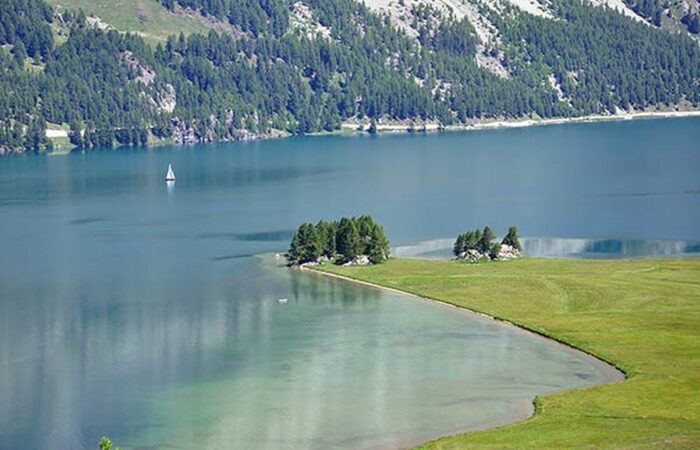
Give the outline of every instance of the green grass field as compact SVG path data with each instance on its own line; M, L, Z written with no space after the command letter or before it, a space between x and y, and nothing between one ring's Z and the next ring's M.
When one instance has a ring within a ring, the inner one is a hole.
M157 0L46 0L60 12L67 10L76 10L81 9L88 15L93 15L98 17L105 23L120 31L136 32L142 35L145 40L153 44L165 41L169 35L178 34L182 32L186 35L196 32L207 34L210 29L200 16L196 15L174 14L165 9Z
M679 448L700 449L700 259L660 260L527 259L472 265L451 261L393 259L382 265L366 267L341 267L325 265L320 270L390 287L472 309L507 320L570 344L615 364L628 374L628 380L580 390L569 391L538 398L536 415L527 421L495 429L446 437L423 444L426 449L503 448Z

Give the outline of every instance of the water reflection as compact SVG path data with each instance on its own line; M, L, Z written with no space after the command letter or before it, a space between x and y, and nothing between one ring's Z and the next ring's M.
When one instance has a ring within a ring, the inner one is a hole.
M615 375L577 354L499 324L436 305L296 271L274 268L278 263L272 258L261 261L249 258L238 263L237 273L247 274L252 289L222 282L177 286L177 293L138 282L74 286L70 281L52 294L34 292L45 300L21 302L23 292L32 292L27 285L0 305L0 390L4 407L0 408L0 448L82 448L93 446L101 434L109 434L125 448L146 447L295 449L300 448L386 448L488 423L498 424L528 414L529 398L536 393L597 382ZM289 304L279 305L279 297L289 297ZM26 339L9 339L20 334Z
M166 180L166 185L168 196L169 197L173 197L175 193L175 181L173 180Z
M110 434L122 447L170 444L188 448L392 447L407 437L414 440L512 418L536 391L594 381L597 373L590 364L550 346L437 307L374 291L261 266L249 255L285 251L292 231L302 222L368 213L382 223L394 243L420 242L488 223L500 231L515 222L524 234L544 236L617 236L629 238L700 239L697 172L700 165L698 119L578 125L521 130L368 138L316 137L203 146L97 152L50 158L3 158L0 166L0 448L92 448L101 434ZM526 253L560 256L574 252L598 255L699 251L695 243L653 246L601 240L552 240L526 241ZM453 241L423 243L412 254L448 255ZM178 169L175 193L163 186L163 169L170 162ZM290 298L282 307L276 299Z
M613 239L591 239L547 238L532 237L520 239L525 256L544 257L616 258L667 257L677 257L688 256L700 253L700 242L692 241L669 240ZM452 257L452 247L455 240L446 238L423 241L415 245L400 246L393 249L393 255L400 257L413 257L442 259Z
M696 254L700 252L700 243L689 241L657 240L622 239L572 239L550 238L529 238L523 240L522 244L525 255L538 256L577 257L624 258L635 257L658 257L681 256Z

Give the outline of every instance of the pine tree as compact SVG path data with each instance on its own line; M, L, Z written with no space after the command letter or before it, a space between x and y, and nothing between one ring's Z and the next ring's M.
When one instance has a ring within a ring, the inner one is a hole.
M453 246L453 252L454 256L457 256L466 251L465 242L465 234L460 234L455 241L454 245Z
M516 226L510 226L507 233L503 239L501 243L512 247L520 251L522 250Z
M481 234L478 245L478 250L483 253L488 254L491 249L491 242L495 239L495 235L489 226L485 226Z
M355 221L344 217L339 221L337 236L337 244L338 252L347 260L351 260L358 256L362 250L362 242Z
M374 223L370 235L370 245L367 254L370 261L374 264L380 263L384 261L389 257L390 251L389 242L381 225Z

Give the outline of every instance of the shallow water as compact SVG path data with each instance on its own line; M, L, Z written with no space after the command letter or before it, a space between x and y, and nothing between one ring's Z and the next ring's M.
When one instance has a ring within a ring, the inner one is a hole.
M581 239L696 242L700 240L699 119L683 119L555 126L528 129L370 138L321 137L150 150L107 151L81 155L0 159L0 448L91 448L104 433L123 447L225 448L392 448L455 431L501 423L528 414L532 395L611 379L612 373L589 358L510 327L435 304L278 268L275 260L252 255L283 250L299 222L370 212L384 225L394 245L408 245L449 236L488 223L499 232L516 223L523 235ZM162 179L170 161L179 179L168 189Z

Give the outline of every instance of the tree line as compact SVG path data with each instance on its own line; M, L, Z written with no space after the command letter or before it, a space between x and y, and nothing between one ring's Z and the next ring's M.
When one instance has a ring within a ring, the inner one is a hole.
M474 255L480 255L492 259L496 259L501 251L503 246L508 246L518 252L522 251L517 229L514 225L510 227L500 243L494 242L496 237L493 231L489 226L485 226L483 230L478 229L467 231L457 236L453 246L453 253L457 258L464 258L469 256L470 252L475 252Z
M366 257L369 262L373 264L381 263L389 257L390 251L389 242L381 225L375 222L371 216L367 215L356 217L344 217L337 221L320 221L316 224L308 223L302 224L294 234L286 256L290 265L299 265L307 263L314 263L325 260L333 261L339 264L351 262L362 256Z

